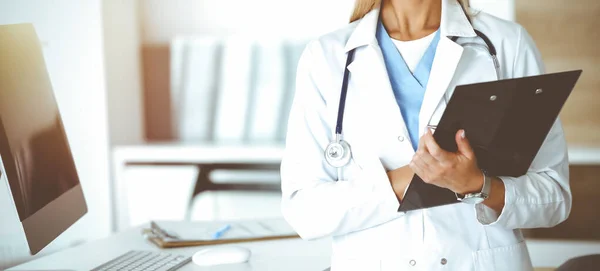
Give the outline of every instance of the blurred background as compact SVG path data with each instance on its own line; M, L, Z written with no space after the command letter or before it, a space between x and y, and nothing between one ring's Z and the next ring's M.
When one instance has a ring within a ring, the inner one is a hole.
M54 242L41 255L82 242L105 237L115 232L153 220L231 220L281 216L278 167L284 142L287 118L294 92L295 69L299 56L308 41L345 25L354 4L354 0L256 0L252 1L182 0L0 0L0 24L32 22L43 44L46 61L90 212ZM549 72L583 69L583 75L561 114L570 150L574 201L571 218L555 228L526 231L528 238L544 240L600 241L600 213L595 206L600 206L600 100L600 51L597 47L600 37L600 0L471 0L471 6L523 25L537 42ZM21 261L25 260L26 247L0 247L0 256ZM1 232L19 231L19 223L11 221L0 225ZM10 204L2 186L0 204Z

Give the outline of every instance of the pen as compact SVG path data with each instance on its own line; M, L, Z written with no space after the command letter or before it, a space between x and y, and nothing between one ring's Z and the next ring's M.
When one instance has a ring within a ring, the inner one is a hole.
M230 226L232 225L228 224L224 226L216 231L213 235L213 239L217 239L219 238L232 227Z

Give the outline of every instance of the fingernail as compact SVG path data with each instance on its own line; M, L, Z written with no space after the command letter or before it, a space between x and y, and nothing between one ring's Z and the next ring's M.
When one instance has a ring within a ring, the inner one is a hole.
M461 134L461 138L463 138L464 140L465 136L465 130L462 130Z

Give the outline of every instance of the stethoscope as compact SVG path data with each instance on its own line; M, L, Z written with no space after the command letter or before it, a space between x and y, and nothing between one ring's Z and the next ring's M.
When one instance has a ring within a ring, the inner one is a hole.
M324 155L326 160L329 165L335 168L340 168L348 165L352 157L351 145L346 141L342 139L342 127L347 93L349 72L348 67L354 56L355 49L352 49L348 54L344 71L343 81L340 96L334 141L330 142L326 147ZM485 45L473 42L462 44L463 47L470 46L479 48L483 48L488 51L488 53L492 60L496 74L497 81L500 79L500 67L496 50L493 44L487 36L478 30L475 30L476 35L484 41ZM450 37L453 42L457 42L458 38L457 36Z

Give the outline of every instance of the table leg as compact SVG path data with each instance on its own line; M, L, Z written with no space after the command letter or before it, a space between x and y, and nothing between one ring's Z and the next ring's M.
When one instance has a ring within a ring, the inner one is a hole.
M279 183L275 184L255 183L213 183L209 176L212 171L216 169L228 169L232 170L245 169L278 170L281 165L252 165L244 164L246 165L230 164L200 164L202 165L197 165L198 173L196 181L185 215L185 219L191 221L193 203L195 196L207 191L272 191L274 192L281 191L281 186Z
M209 190L212 183L209 178L209 175L212 170L212 168L208 166L204 165L197 165L198 172L194 188L191 195L186 212L185 218L187 221L191 221L192 209L195 196L205 191Z

